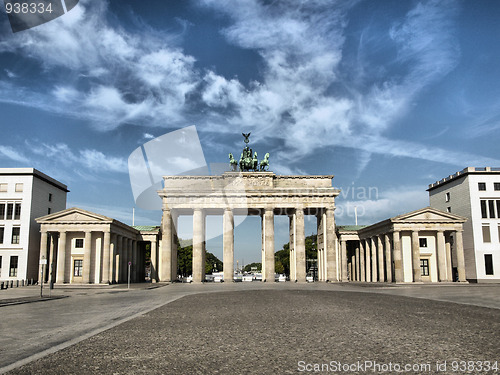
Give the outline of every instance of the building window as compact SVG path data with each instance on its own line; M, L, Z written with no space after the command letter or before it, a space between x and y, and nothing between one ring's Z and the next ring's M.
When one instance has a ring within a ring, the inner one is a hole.
M12 239L11 244L19 244L20 240L20 227L13 227L12 230Z
M490 218L494 218L496 217L495 212L495 201L493 200L489 200L488 203Z
M74 276L77 277L81 277L83 274L83 260L74 260Z
M52 193L49 193L48 200L50 202L52 202Z
M51 209L49 206L48 210L48 214L51 214Z
M485 200L481 200L480 202L481 208L481 216L482 218L486 218L488 217L487 208L487 202Z
M84 239L75 239L75 248L83 248L84 243Z
M5 208L6 208L4 203L1 203L0 206L0 220L4 220L5 218Z
M494 184L494 190L496 191L500 191L500 183L496 182Z
M419 238L419 247L423 247L426 248L427 246L427 238Z
M0 244L3 244L4 242L4 237L5 229L4 227L0 227ZM500 227L499 228L500 230Z
M492 254L484 254L485 266L485 274L488 275L494 275L493 267L493 263Z
M12 220L13 210L14 206L13 203L8 203L7 205L6 220Z
M8 184L4 183L1 183L0 186L0 192L7 192Z
M489 224L483 224L482 227L483 242L486 243L490 243L491 241L490 227Z
M449 202L450 200L450 192L446 192L445 195L445 202Z
M420 262L421 276L429 276L429 260L427 259L421 259Z
M449 205L446 209L446 212L451 213L451 208Z
M20 220L21 210L21 203L16 203L15 205L14 216L14 220Z
M481 191L486 191L486 183L483 182L479 182L478 185L478 190Z
M15 192L23 192L23 184L21 183L16 183L15 186Z
M18 256L12 256L11 255L10 260L9 277L17 277L18 267Z

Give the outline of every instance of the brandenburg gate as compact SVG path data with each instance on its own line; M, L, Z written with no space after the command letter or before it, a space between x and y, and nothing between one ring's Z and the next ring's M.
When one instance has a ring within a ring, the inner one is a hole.
M335 200L340 191L332 187L332 175L300 176L282 176L266 171L246 171L226 172L219 176L164 176L164 189L157 191L162 200L162 238L158 255L152 254L152 268L157 274L152 277L164 282L175 280L177 276L177 244L175 237L178 215L192 215L193 221L193 282L203 282L205 278L205 219L207 215L223 215L223 250L224 280L233 280L234 258L234 215L257 215L261 216L262 258L262 281L274 282L275 267L274 254L274 215L285 215L289 216L290 254L290 281L306 282L306 265L304 215L315 215L317 219L318 273L319 281L338 281L338 247L334 220Z

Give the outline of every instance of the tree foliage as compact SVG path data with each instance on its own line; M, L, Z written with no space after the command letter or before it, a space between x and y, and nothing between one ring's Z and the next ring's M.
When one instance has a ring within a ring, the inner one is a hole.
M283 273L290 276L290 249L289 242L283 245L282 251L281 249L275 253L275 273ZM305 240L306 259L317 259L317 236L313 234L314 235L307 236Z
M193 249L191 245L184 247L179 247L177 256L178 264L178 273L183 276L192 275L192 255ZM214 267L214 263L216 266L216 271L223 271L223 262L220 260L213 254L207 251L205 259L205 274L212 274Z
M251 263L247 265L243 268L244 273L245 272L250 272L252 271L252 267L256 267L258 272L261 272L262 268L262 263Z

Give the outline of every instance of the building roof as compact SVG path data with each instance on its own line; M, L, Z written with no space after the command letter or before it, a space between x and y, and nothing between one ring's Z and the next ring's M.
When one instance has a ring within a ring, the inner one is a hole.
M366 227L368 226L366 225L345 225L341 226L337 226L337 230L342 231L357 231Z
M34 168L0 168L0 175L11 176L16 176L31 175L49 184L66 192L69 192L66 185L45 174Z
M144 226L131 226L135 229L141 231L152 231L159 230L160 228L160 226L146 226L142 225Z
M429 185L427 191L430 191L434 189L457 179L462 178L470 174L478 174L482 175L489 174L500 174L500 167L467 167L462 170L457 172L454 174L444 178Z

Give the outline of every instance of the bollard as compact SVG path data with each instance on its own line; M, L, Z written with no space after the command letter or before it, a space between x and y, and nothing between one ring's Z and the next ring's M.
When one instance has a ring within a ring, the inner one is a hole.
M16 288L20 287L19 286L19 280L16 280Z
M25 281L26 280L22 279L21 284L22 287L26 286L25 285Z
M33 278L31 278L31 282L30 285L34 285L33 282Z
M13 288L13 280L11 280L10 283L10 288Z
M1 282L0 285L0 290L3 290L4 288L4 282Z

